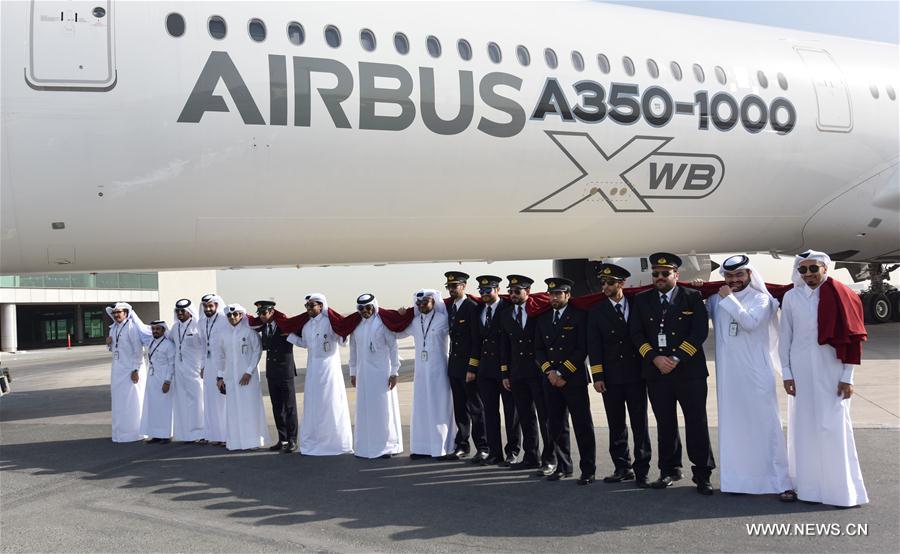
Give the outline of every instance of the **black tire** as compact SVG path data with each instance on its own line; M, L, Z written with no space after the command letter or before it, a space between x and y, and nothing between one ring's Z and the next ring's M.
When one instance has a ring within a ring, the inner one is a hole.
M895 290L888 293L888 299L891 301L893 309L892 320L896 322L896 321L900 321L900 291Z
M862 300L864 305L864 314L865 322L871 324L876 324L885 323L891 321L895 310L895 303L890 300L884 293L877 294L867 294L862 296Z

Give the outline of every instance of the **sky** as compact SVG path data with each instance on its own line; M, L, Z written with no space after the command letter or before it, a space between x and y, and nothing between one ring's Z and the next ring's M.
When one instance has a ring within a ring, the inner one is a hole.
M420 288L442 288L443 272L451 270L465 271L473 277L484 273L504 277L512 272L527 275L539 282L552 275L552 261L538 261L450 264L401 264L385 266L349 266L345 267L235 270L217 272L218 289L227 302L238 302L248 306L261 299L274 299L285 313L294 314L302 310L305 295L315 291L326 294L332 307L342 312L353 311L357 295L367 292L375 293L383 307L410 305L413 292ZM734 20L885 42L898 43L898 19L900 15L897 1L873 2L771 1L649 2L621 1L616 3L701 16ZM790 259L774 260L765 255L754 256L754 262L768 282L789 282L791 267ZM848 273L842 270L835 275L846 282ZM723 254L712 258L721 262L728 254Z

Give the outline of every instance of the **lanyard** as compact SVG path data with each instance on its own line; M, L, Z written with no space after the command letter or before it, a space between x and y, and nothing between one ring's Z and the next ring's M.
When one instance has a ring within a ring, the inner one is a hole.
M182 347L183 341L190 328L189 325L184 325L184 332L179 334L179 353L182 349ZM179 329L183 324L183 322L179 321Z
M120 336L124 330L125 325L127 322L127 320L119 324L119 328L115 336L115 349L118 350L118 344Z
M211 337L211 332L214 328L215 323L219 314L218 313L211 319L207 317L206 325L206 329L207 343L208 345Z
M165 339L165 336L161 339L155 339L154 343L157 340L159 341L154 348L153 343L151 343L151 347L153 347L149 350L148 357L148 361L151 366L152 366L152 358L157 349L161 346Z
M424 323L424 315L420 315L420 324L422 329L423 337L423 347L427 342L427 336L434 318L434 314L432 311L431 318L429 321L427 328Z

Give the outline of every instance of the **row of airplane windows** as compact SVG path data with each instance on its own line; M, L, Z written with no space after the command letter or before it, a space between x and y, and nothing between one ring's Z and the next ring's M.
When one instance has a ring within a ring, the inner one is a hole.
M227 24L222 16L214 15L208 19L207 25L210 36L218 40L224 39L227 33ZM166 19L166 27L169 34L176 38L182 36L186 29L184 17L177 13L170 13ZM262 20L255 18L248 22L248 33L252 41L263 42L267 36L267 28ZM295 21L287 25L287 36L290 43L299 46L305 42L306 34L303 26ZM331 48L339 48L342 43L342 35L336 25L327 25L324 30L324 40ZM374 32L368 29L361 29L359 35L360 44L365 51L371 52L376 49L377 42ZM394 47L399 54L409 54L410 44L406 34L398 32L393 37ZM441 41L431 34L426 39L426 49L432 58L439 58L442 53ZM466 39L458 39L457 44L458 55L467 62L473 58L473 48ZM502 49L496 42L489 42L487 46L488 58L498 65L502 60ZM531 54L525 46L519 44L515 50L517 60L523 66L531 65ZM551 69L559 67L559 58L553 49L545 48L543 53L546 65ZM576 71L584 71L586 67L584 58L578 50L572 50L571 63ZM609 74L612 68L608 57L602 53L597 55L598 67L603 74ZM624 72L630 77L636 75L636 65L630 57L624 55L622 62ZM660 78L660 70L656 61L649 57L646 62L648 74L654 79ZM706 76L701 64L694 63L692 67L693 76L698 83L705 82ZM682 67L672 60L668 66L675 81L681 81L683 77ZM726 85L728 80L727 72L720 66L714 66L714 73L719 84ZM755 78L761 88L767 89L770 81L764 71L758 70ZM788 82L783 73L777 72L776 79L781 90L788 90ZM894 88L888 85L884 89L892 102L897 97ZM869 89L874 99L878 99L880 95L877 85L871 84Z

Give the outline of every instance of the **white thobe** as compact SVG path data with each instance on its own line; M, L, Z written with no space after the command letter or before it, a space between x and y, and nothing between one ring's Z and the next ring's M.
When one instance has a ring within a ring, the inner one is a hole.
M169 331L169 337L175 345L175 373L172 387L174 410L174 439L178 441L195 441L204 438L204 403L203 380L200 374L201 364L206 350L200 335L196 320L192 317L187 322L177 321Z
M818 308L820 288L812 289L805 285L787 291L782 303L780 342L780 355L784 380L794 379L797 396L789 397L788 412L788 455L790 472L800 500L839 506L853 506L868 503L868 498L859 464L850 414L850 399L844 400L837 392L839 381L852 384L853 366L838 359L832 345L818 345Z
M715 294L709 300L709 308L715 331L715 360L718 407L718 432L721 484L722 492L755 494L780 493L793 488L789 477L786 446L776 392L780 386L776 328L772 322L777 322L774 301L769 295L749 287L723 298Z
M204 419L204 438L211 442L221 442L226 440L226 398L219 391L216 385L216 379L219 369L223 367L223 359L221 355L221 348L216 345L217 341L221 341L229 331L230 326L224 314L218 313L211 318L202 315L199 326L201 341L205 348L203 363Z
M110 383L111 395L112 439L115 442L131 442L146 438L141 432L141 417L147 376L144 361L143 346L149 343L152 338L149 327L139 325L129 317L123 324L114 323L110 328L111 343L108 348L113 354ZM131 374L133 370L139 370L139 379L137 383L132 383Z
M174 371L175 347L171 340L164 336L158 339L153 339L146 347L148 373L141 423L141 433L151 438L168 439L173 436L173 395L171 387ZM163 384L170 381L170 390L166 394L162 390Z
M226 449L231 450L242 450L262 447L268 442L269 438L261 391L258 365L262 352L260 339L257 333L242 322L239 326L231 326L216 344L224 362L217 376L223 378L226 390ZM240 381L244 374L248 374L252 377L247 385L241 385Z
M299 450L302 455L325 456L354 452L349 407L341 365L339 346L344 344L344 339L333 332L327 313L322 313L308 321L303 327L300 335L291 332L287 340L293 344L307 349L307 366L304 383L302 422L300 426Z
M407 329L400 333L399 337L413 336L415 343L415 365L412 412L410 430L410 452L414 454L429 455L435 457L444 456L453 451L456 430L448 371L449 341L449 329L447 315L433 311L427 315L417 314Z
M388 386L389 377L398 375L400 363L395 335L387 329L377 314L367 319L363 319L350 336L350 349L349 364L351 377L356 377L356 409L354 441L354 450L357 456L368 458L376 458L386 454L400 454L403 450L403 444L398 397L396 387L392 390Z

